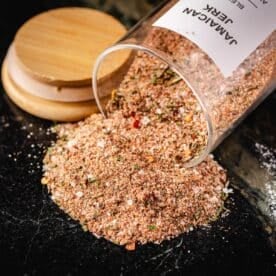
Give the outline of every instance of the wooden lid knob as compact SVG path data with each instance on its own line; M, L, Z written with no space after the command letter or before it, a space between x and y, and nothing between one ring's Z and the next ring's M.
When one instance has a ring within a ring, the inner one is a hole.
M32 18L23 25L16 34L14 42L15 51L22 70L23 70L32 77L42 82L57 86L74 86L87 85L91 83L91 74L94 63L97 57L104 49L113 44L126 32L125 27L119 22L111 16L95 10L84 8L73 8L63 8L47 11ZM117 59L117 64L114 64L101 73L101 77L106 77L120 67L128 59L128 53L122 52Z

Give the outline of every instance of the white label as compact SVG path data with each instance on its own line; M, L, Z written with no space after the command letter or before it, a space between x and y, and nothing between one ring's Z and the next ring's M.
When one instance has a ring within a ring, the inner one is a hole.
M276 0L180 0L169 10L154 23L153 26L166 28L182 35L186 37L197 45L208 54L211 59L216 63L225 77L230 76L235 69L275 30L276 24Z

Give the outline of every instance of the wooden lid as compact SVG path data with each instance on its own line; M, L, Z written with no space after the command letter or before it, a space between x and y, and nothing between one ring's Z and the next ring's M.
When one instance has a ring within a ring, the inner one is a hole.
M51 10L33 17L22 26L16 34L14 42L16 54L22 69L32 77L37 79L42 82L58 86L72 86L86 85L91 83L91 75L93 66L97 57L103 50L117 41L126 31L124 26L111 16L95 10L84 8L61 8L59 9ZM106 77L120 67L128 58L128 53L121 50L117 59L117 64L113 64L108 68L101 72L101 77Z
M60 102L47 100L40 97L33 96L25 91L21 88L16 85L10 77L7 70L6 61L4 61L2 65L1 78L2 76L2 82L7 94L12 101L18 106L25 111L35 116L46 119L50 120L68 122L77 121L82 119L98 111L98 109L94 100L82 102ZM102 100L105 102L110 98L108 96Z

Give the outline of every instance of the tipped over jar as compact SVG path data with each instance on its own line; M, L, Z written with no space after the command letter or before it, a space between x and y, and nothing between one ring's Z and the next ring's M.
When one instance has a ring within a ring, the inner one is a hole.
M105 50L99 57L95 65L92 78L94 95L100 110L106 117L107 113L101 99L101 95L106 95L106 90L114 91L122 82L137 55L146 54L161 61L163 65L179 77L173 77L172 82L181 79L192 92L198 103L204 118L206 129L206 142L199 152L187 159L186 167L193 166L203 161L210 152L256 107L276 88L276 19L274 13L276 9L276 1L193 0L182 0L178 1L166 1L156 8L128 32L119 42ZM120 69L105 79L100 79L101 73L123 55L129 55L128 59ZM151 75L152 83L157 82L159 75ZM143 70L142 63L139 69Z

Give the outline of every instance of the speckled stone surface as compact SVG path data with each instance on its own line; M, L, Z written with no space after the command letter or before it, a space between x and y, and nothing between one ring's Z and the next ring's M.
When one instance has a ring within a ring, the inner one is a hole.
M208 228L199 229L158 245L150 244L138 247L136 251L130 252L103 239L97 239L90 234L83 231L79 225L57 207L52 201L46 189L40 184L42 159L45 149L55 137L47 130L52 123L35 118L21 111L8 100L1 87L0 96L0 256L1 272L8 268L8 275L156 275L227 275L238 273L246 275L276 275L276 257L272 247L276 248L273 230L276 224L272 214L275 207L267 190L267 184L275 185L275 171L268 166L269 162L263 155L258 145L264 146L275 158L276 148L276 98L274 93L216 150L215 155L228 170L234 191L228 199L222 217ZM16 29L22 22L35 13L55 6L70 5L87 5L104 9L118 17L126 24L130 26L151 7L150 3L139 1L58 1L54 4L46 1L31 1L20 8L21 16L5 16L9 12L2 8L1 31L6 39L0 45L2 59ZM158 1L148 1L153 3Z

